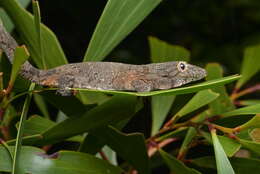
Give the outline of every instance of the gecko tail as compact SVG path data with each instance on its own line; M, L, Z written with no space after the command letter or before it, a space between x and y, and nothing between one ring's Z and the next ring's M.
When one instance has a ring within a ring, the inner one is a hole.
M0 48L6 55L8 59L11 63L13 63L14 53L18 45L16 41L14 39L5 29L1 21L0 22ZM39 80L40 74L42 70L40 70L34 67L27 61L22 65L20 72L21 76L29 80L38 84L39 82Z

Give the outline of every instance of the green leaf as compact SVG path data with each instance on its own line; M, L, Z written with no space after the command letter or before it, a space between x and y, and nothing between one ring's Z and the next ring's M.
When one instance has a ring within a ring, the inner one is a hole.
M110 163L117 166L118 165L116 152L111 149L110 147L106 146L105 145L102 149L102 151L105 155ZM101 155L97 154L98 157L101 158L102 158Z
M9 156L13 162L13 156L12 151L10 147L4 140L0 139L1 146L0 147L3 146L6 150L8 152Z
M215 155L217 168L218 174L235 174L235 173L229 161L221 144L220 143L216 134L216 130L211 130L211 134L214 148Z
M0 6L0 18L2 21L3 25L6 29L7 32L11 32L13 30L14 26L14 25L9 17L4 10L4 8L3 10Z
M258 142L251 141L242 139L239 139L239 141L243 147L257 154L258 155L260 155L260 143Z
M191 163L199 167L203 168L207 168L216 169L216 164L215 157L211 156L203 156L205 157L196 158L191 160Z
M175 96L152 96L151 104L152 108L152 122L151 135L155 135L158 131L162 125L167 115L171 108L173 102L175 98Z
M58 152L52 155L48 155L41 149L27 146L23 146L21 150L21 154L20 158L21 164L21 173L45 174L90 174L88 173L95 174L120 174L123 172L121 168L114 166L110 164L106 161L99 159L91 155L84 153L75 152L69 151L64 151ZM11 172L11 167L12 161L4 148L0 146L0 171L7 172Z
M37 33L35 28L33 16L18 4L16 0L1 0L1 4L8 14L14 23L18 31L22 38L25 42L27 47L28 47L30 54L33 60L34 60L38 67L43 68L41 55L40 54L38 46L37 37ZM45 55L47 68L51 68L67 63L67 61L59 43L56 37L46 26L42 25L41 26L42 40L43 48L43 52L49 53Z
M160 0L126 0L122 1L114 0L109 0L100 18L93 35L90 42L86 53L84 57L84 61L99 61L104 59L112 49L114 49L120 41L124 39L139 23L141 23L144 18L162 1Z
M260 114L259 114L255 116L247 122L235 128L239 131L245 131L249 129L260 128Z
M209 104L210 112L212 115L216 115L221 114L225 112L230 111L235 109L235 107L232 102L227 93L225 86L221 86L211 89L212 91L217 93L221 95L215 100ZM223 70L219 64L215 63L214 63L207 64L206 69L206 70L208 74L206 78L207 80L211 80L216 79L223 77Z
M199 172L194 169L189 168L182 163L182 162L178 160L174 157L170 155L162 150L159 150L160 153L165 162L170 169L170 170L172 173L181 174L200 174L200 172Z
M97 136L92 134L93 133L88 133L81 144L79 150L80 152L84 152L89 154L93 154L93 155L100 151L105 144L105 143L102 138L98 137ZM98 130L100 130L99 128Z
M128 123L131 118L130 116L126 119L121 121L114 125L115 128L108 126L91 130L86 137L81 145L80 150L88 153L95 154L106 144L112 148L117 154L130 163L138 170L143 173L147 173L149 170L149 164L145 145L145 141L142 134L124 134L119 131L121 129ZM132 116L143 107L138 106L142 103L138 102L135 111ZM135 160L137 156L139 160Z
M125 134L110 126L109 127L106 131L102 132L98 131L99 132L92 131L92 135L93 134L99 137L102 137L103 141L111 148L122 158L129 162L135 168L139 171L140 174L150 174L149 161L146 148L145 140L144 136L140 133L137 133Z
M216 99L216 98L220 95L216 93L211 91L212 90L202 90L204 91L200 91L192 97L192 98L178 113L177 112L173 118L175 121L183 116L188 114L208 104Z
M236 174L243 174L247 173L254 174L258 174L260 169L260 161L259 159L245 158L231 158L230 161L234 169ZM215 162L214 157L202 157L200 158L199 158L191 160L192 164L197 165L195 166L206 168L210 168L215 169Z
M135 113L136 97L128 96L114 96L113 98L106 102L92 109L79 117L72 117L52 127L42 134L42 141L35 142L37 143L42 144L57 142L64 139L92 130L96 128L111 124L112 125L131 116Z
M232 158L231 161L231 163L234 169L236 174L243 174L247 173L254 174L258 174L260 170L260 160L258 159L242 158Z
M110 141L110 139L104 139L103 132L109 132L111 128L107 126L101 128L95 129L88 133L81 145L80 147L80 151L92 154L96 154L104 145L109 143ZM128 117L127 119L121 121L114 125L115 128L119 130L123 129L132 117L133 115L134 117L135 113L139 112L140 110L143 106L143 104L141 100L138 100L137 104L136 105L135 111L132 116Z
M191 122L196 123L200 123L204 121L208 118L212 116L212 114L208 111L210 110L204 110L204 111L195 116L196 117L191 118Z
M35 93L33 96L34 97L34 101L38 108L41 112L44 117L46 118L50 118L50 113L49 115L48 107L44 99L41 95Z
M36 115L29 118L29 119L24 122L24 135L28 136L29 135L41 134L43 132L47 130L51 127L55 125L56 123L52 121L42 117Z
M253 100L242 100L236 101L240 104L238 105L248 106L253 105L260 104L260 100L255 100L251 99Z
M40 9L39 4L37 0L32 0L33 11L34 17L34 21L37 38L36 37L37 47L36 49L39 50L39 56L41 57L43 69L47 69L47 65L46 64L44 55L45 55L43 48L42 38L41 23Z
M24 134L23 140L23 144L34 144L31 142L33 142L39 139L42 139L42 135L40 135L58 123L56 123L50 120L37 115L33 115L35 116L32 116L27 120L24 122L24 131L23 136ZM79 136L70 137L72 138L67 139L67 141L82 142L83 138L81 135L77 135ZM12 145L15 141L16 140L10 140L12 141L8 141L8 144Z
M253 105L245 107L244 107L228 112L227 112L221 115L223 116L220 117L227 117L241 115L251 115L260 113L260 104L255 104L257 105Z
M78 117L85 113L88 110L94 106L96 105L84 105L81 101L74 97L73 96L65 97L57 95L51 92L43 92L39 94L45 99L45 100L56 108L60 110L69 117Z
M196 135L197 132L195 128L193 127L189 127L189 128L184 140L183 140L180 150L179 149L178 159L182 159L186 154L190 144L191 144L191 143L193 139Z
M106 94L99 92L94 92L96 93L85 91L81 91L78 93L78 97L82 102L84 104L101 104L105 102L110 99L110 96L107 96Z
M21 158L22 159L20 155L23 153L21 153L22 143L22 137L24 129L24 123L26 119L28 112L32 95L32 93L30 93L26 98L23 106L23 110L22 111L20 120L17 134L15 147L14 152L14 157L12 167L12 174L20 173L24 173L22 171L23 169L21 164L22 162ZM36 84L32 83L29 89L30 90L34 90L32 89L36 86L34 85Z
M238 153L238 149L239 151L241 147L241 144L238 142L230 138L223 136L217 136L218 139L224 150L228 157L232 157L237 151ZM201 132L203 136L209 143L213 144L212 139L209 133L203 132Z
M165 42L153 37L149 37L150 50L151 58L153 63L172 61L179 61L177 60L189 61L190 54L189 51L182 47L174 45L171 45ZM151 134L153 135L157 133L166 117L170 109L175 98L175 96L152 96L152 125Z
M249 79L259 71L260 67L260 45L256 45L254 46L248 47L245 49L243 61L241 70L242 78L237 82L236 87L237 88L241 88L241 86L245 84Z
M208 89L227 84L239 79L242 76L236 75L231 75L233 76L229 76L218 79L208 81L185 87L175 88L167 90L161 90L149 92L133 92L119 91L101 90L96 90L77 88L70 88L71 90L88 91L97 92L101 92L109 94L119 94L126 95L141 96L145 96L164 95L176 95L192 93L196 92L201 90Z
M0 19L2 19L5 27L8 32L11 32L13 30L14 26L14 25L9 17L6 13L1 7L1 3L0 6ZM27 7L31 1L32 0L18 0L20 4L24 7Z
M190 56L190 52L186 49L182 47L177 45L173 45L169 44L164 41L158 39L154 37L149 37L149 41L150 49L151 59L153 63L158 63L170 61L187 61L188 63Z
M20 46L22 47L17 47L15 50L13 63L12 68L11 76L9 84L13 85L16 78L22 65L29 57L29 54L25 46Z

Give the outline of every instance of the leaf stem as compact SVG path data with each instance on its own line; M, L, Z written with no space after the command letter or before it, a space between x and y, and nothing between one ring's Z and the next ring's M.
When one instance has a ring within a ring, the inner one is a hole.
M23 130L24 126L24 122L26 119L26 118L29 108L32 95L32 93L29 93L25 100L19 124L18 129L16 140L14 154L14 158L12 168L12 174L16 174L21 172L19 166L19 157L21 149L22 143ZM33 90L36 84L32 83L29 89L29 90Z
M260 84L257 84L253 86L240 91L241 92L234 91L230 98L232 99L230 100L234 100L233 101L242 96L255 92L260 90Z

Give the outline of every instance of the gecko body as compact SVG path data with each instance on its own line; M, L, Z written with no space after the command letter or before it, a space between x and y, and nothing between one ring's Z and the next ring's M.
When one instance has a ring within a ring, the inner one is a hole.
M24 63L21 68L20 73L24 78L40 85L60 88L59 92L63 95L67 95L71 93L66 89L71 88L81 88L103 90L116 90L144 92L156 90L167 89L178 87L193 81L200 80L206 76L206 72L203 68L180 61L172 61L174 62L157 63L142 65L135 65L111 62L87 62L67 64L51 69L45 70L41 70L34 67L28 62ZM5 53L10 61L11 63L13 60L14 52L16 47L18 46L16 42L4 28L2 24L0 24L0 47Z

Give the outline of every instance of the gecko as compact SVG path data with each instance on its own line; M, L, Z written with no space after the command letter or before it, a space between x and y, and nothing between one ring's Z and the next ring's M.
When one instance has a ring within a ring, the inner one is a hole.
M27 61L21 66L20 75L24 78L39 85L58 88L57 92L64 96L71 95L70 88L81 88L99 90L113 90L126 91L147 92L157 90L171 89L172 88L179 87L188 83L202 79L207 75L205 69L188 63L184 61L175 61L160 63L154 63L142 65L136 65L112 62L87 62L66 64L50 69L45 70L36 68ZM0 24L0 48L5 54L11 63L13 62L14 52L18 45L14 38L7 32L2 24Z

